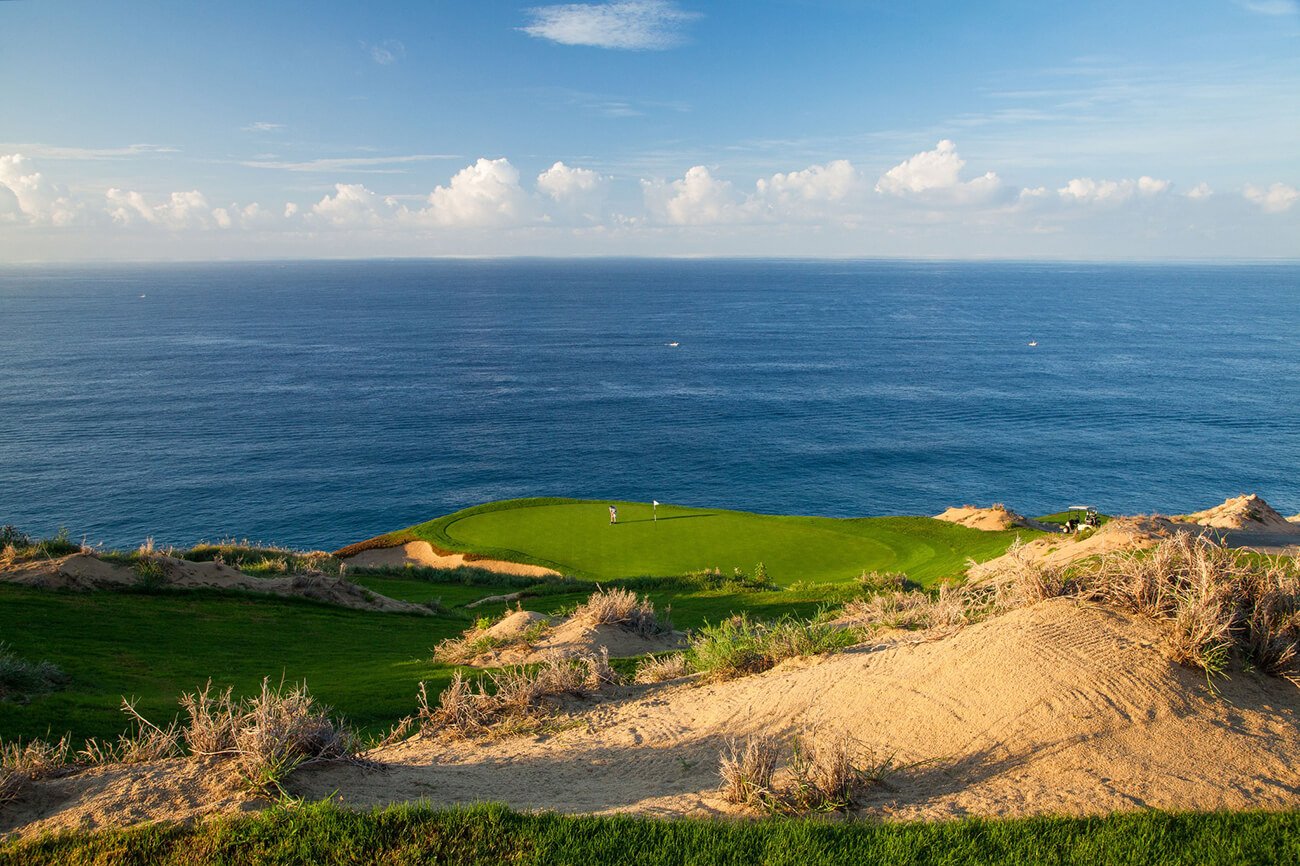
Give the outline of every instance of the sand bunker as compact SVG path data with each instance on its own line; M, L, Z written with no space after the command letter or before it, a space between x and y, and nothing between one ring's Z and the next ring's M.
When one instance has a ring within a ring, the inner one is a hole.
M399 546L363 550L344 559L348 566L355 569L418 566L442 569L448 569L470 566L500 573L532 577L560 576L560 572L540 566L483 558L466 559L466 555L457 553L439 553L426 541L412 541Z
M766 673L717 684L678 683L624 688L576 706L572 724L556 733L483 740L415 739L369 753L382 767L331 766L302 771L290 782L294 792L312 799L333 794L355 808L422 799L435 805L493 800L518 808L600 813L629 811L666 816L726 814L742 810L719 797L718 756L728 737L816 730L828 735L845 732L879 755L894 755L902 768L864 798L863 809L889 819L940 819L970 815L1095 814L1149 808L1192 810L1300 807L1300 690L1290 682L1243 670L1215 683L1219 696L1208 690L1204 674L1179 667L1162 656L1162 628L1151 620L1056 598L974 626L944 640L885 644L782 666ZM127 822L189 814L194 805L177 780L185 764L174 762L93 772L34 786L18 807L24 833L101 821ZM50 785L60 785L61 797L33 806ZM235 807L214 797L212 811Z
M366 589L340 577L317 573L290 575L269 578L253 577L224 564L215 562L194 562L167 556L156 556L151 559L162 570L157 585L162 587L238 590L288 597L305 598L355 609L388 612L430 614L429 609L423 606L389 598ZM143 582L141 576L129 566L106 562L90 554L74 554L69 556L21 564L0 572L0 580L47 589L84 590L138 586Z
M950 507L940 514L934 515L936 519L984 531L1001 531L1019 527L1024 527L1043 531L1058 532L1059 528L1026 518L1002 505L994 505L988 508L982 508L969 505L958 507Z

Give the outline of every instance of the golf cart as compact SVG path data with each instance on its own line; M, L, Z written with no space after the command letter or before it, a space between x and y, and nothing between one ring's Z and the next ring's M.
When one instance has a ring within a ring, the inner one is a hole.
M1076 533L1084 527L1096 527L1100 525L1098 513L1095 507L1087 505L1072 505L1068 508L1069 516L1065 523L1065 532L1070 533Z

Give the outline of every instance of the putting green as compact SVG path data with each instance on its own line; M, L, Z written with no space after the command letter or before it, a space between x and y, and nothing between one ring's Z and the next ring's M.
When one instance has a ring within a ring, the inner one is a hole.
M619 523L610 526L607 501L556 499L524 499L489 503L439 518L393 535L421 538L442 549L547 566L577 577L601 579L649 575L666 577L715 567L729 574L735 567L749 573L762 561L773 581L784 586L800 581L847 581L867 570L904 572L922 584L963 572L969 559L980 561L1000 555L1018 535L1026 538L1039 534L1031 531L985 532L922 517L892 517L847 519L771 515L660 504L656 521L650 503L618 502Z

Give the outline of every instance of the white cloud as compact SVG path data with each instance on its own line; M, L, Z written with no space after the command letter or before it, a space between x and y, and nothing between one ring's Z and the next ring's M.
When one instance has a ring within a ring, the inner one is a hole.
M398 40L389 39L379 43L368 43L363 41L361 45L369 54L373 62L379 65L393 65L405 57L406 51L404 43Z
M1160 195L1168 191L1171 185L1169 181L1143 176L1135 180L1130 179L1114 180L1095 180L1091 178L1074 178L1057 191L1062 201L1093 204L1119 204L1135 197L1148 198Z
M1210 198L1214 193L1208 183L1204 182L1200 182L1186 193L1186 197L1193 200L1202 200Z
M744 221L747 215L730 182L714 178L706 166L694 166L688 170L682 179L667 184L642 180L646 206L656 218L677 225L704 225Z
M566 202L591 198L602 193L607 184L607 178L592 170L567 166L562 161L558 161L552 166L538 175L537 186L541 192L558 202Z
M569 166L559 161L538 175L536 185L539 192L551 200L553 213L543 218L549 221L555 216L567 221L577 218L590 223L600 221L610 179L593 170Z
M284 124L262 121L256 121L241 128L242 130L248 132L274 132L285 128Z
M4 147L12 149L30 157L34 157L44 160L87 160L91 161L112 160L149 155L178 153L179 149L174 147L148 144L134 144L123 147L109 148L89 148L54 146L39 144L27 144L21 145L5 144Z
M459 159L457 155L439 154L415 154L381 157L363 157L325 158L303 161L252 160L242 161L240 165L253 168L274 169L296 172L328 173L333 172L345 172L375 174L388 174L403 173L405 169L384 167L436 160Z
M880 178L875 187L876 192L897 197L960 204L980 203L991 199L1001 190L1001 182L995 173L989 172L970 181L962 181L959 176L966 162L958 155L954 142L945 139L938 142L935 149L919 153L888 170Z
M518 223L527 218L529 210L528 196L519 184L519 173L506 158L491 160L481 157L476 163L463 169L451 178L448 186L437 186L428 198L429 207L409 214L419 221L446 227L489 226L502 226Z
M111 188L105 192L107 213L114 223L124 226L151 225L169 229L208 228L219 224L222 218L214 213L203 194L196 190L171 193L167 199L152 206L140 192ZM229 222L227 213L224 218Z
M859 187L862 181L861 175L848 160L840 159L821 165L814 165L801 171L774 174L770 179L761 179L756 183L759 196L784 205L796 205L802 203L821 203L842 201Z
M861 197L868 187L861 174L848 160L835 160L822 165L814 165L800 171L773 174L770 178L760 178L756 183L756 192L750 205L768 218L779 222L791 221L845 220L848 209L861 203Z
M388 210L386 203L373 192L360 184L336 184L334 195L326 195L312 207L309 214L312 219L337 228L374 228L381 225ZM286 217L292 216L286 207Z
M1293 0L1234 0L1236 5L1254 13L1272 16L1290 15L1300 13L1300 4Z
M9 192L2 198L6 221L53 225L67 225L78 221L82 214L81 206L73 201L66 189L49 181L41 172L35 170L28 158L21 154L0 156L0 188Z
M532 23L520 29L531 36L550 40L565 45L579 45L615 49L646 50L664 50L681 44L683 40L682 30L687 21L700 17L698 13L684 11L668 0L624 0L620 2L600 4L567 4L538 7L528 10Z
M1267 213L1281 213L1290 209L1300 198L1300 191L1296 188L1279 182L1265 188L1248 185L1243 189L1243 194L1246 199L1261 207Z

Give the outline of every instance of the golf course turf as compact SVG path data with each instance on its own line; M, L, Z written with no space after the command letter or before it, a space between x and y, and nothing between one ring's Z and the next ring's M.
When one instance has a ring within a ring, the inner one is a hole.
M1030 530L984 532L924 517L836 518L774 515L660 504L657 510L647 503L560 499L522 499L495 502L470 508L417 525L387 537L394 542L421 538L440 549L545 566L576 577L604 580L643 575L677 575L713 568L729 573L738 568L747 573L762 561L772 582L784 586L799 582L843 582L869 571L901 571L922 585L963 573L969 559L985 560L1002 554L1017 536L1027 539L1039 534ZM609 525L608 505L618 507L618 525Z

